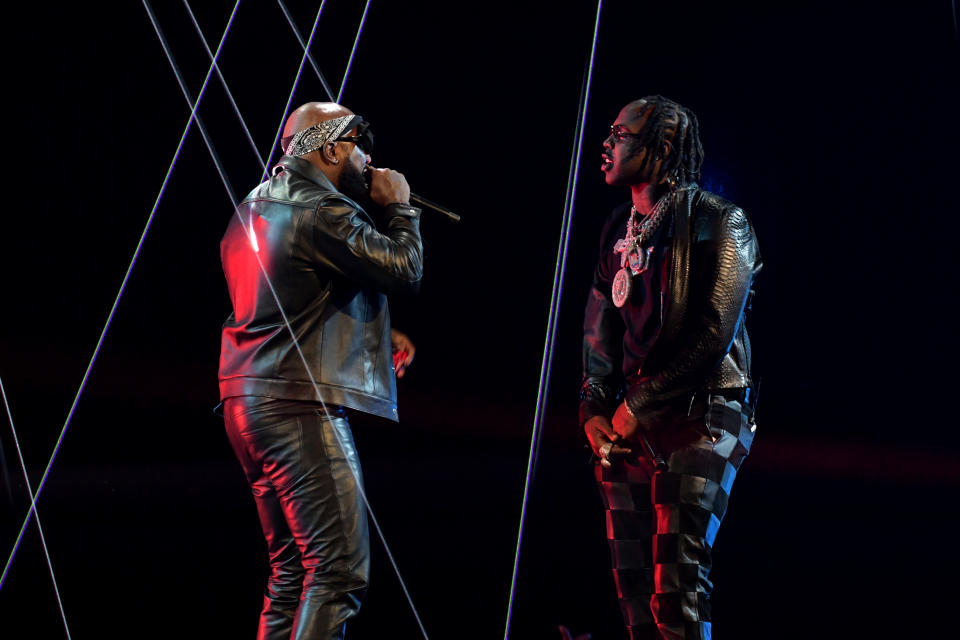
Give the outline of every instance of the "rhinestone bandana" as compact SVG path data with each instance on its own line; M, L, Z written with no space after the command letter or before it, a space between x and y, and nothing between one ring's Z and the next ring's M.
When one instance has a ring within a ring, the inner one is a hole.
M359 122L363 119L355 115L348 115L322 122L298 132L294 135L284 151L287 156L300 156L321 148L326 143L337 139L347 130L355 119Z

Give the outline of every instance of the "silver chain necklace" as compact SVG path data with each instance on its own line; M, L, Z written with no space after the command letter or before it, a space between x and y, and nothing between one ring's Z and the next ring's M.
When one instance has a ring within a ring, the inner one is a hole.
M667 204L673 192L668 192L659 199L650 212L639 224L636 220L637 212L636 206L632 206L625 237L617 241L614 247L614 254L620 253L621 268L616 274L612 283L612 300L616 307L624 307L632 292L632 277L648 269L652 260L654 246L644 246L656 231L664 218L668 209Z

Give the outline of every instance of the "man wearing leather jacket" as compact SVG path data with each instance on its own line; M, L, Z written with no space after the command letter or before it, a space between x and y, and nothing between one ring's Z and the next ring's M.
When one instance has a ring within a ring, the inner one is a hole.
M271 568L257 635L260 640L343 638L345 622L357 613L368 582L369 541L359 462L345 412L347 408L397 420L395 379L413 359L414 347L407 337L391 328L386 293L417 290L422 272L422 248L418 209L409 206L409 187L401 173L369 167L372 136L364 119L335 103L307 103L290 115L284 131L284 153L267 181L255 188L238 207L221 242L221 257L234 311L223 326L219 375L227 435L251 486L266 540ZM385 209L378 226L359 203L368 199Z
M709 639L711 634L710 608L712 548L737 470L748 452L755 432L749 343L744 320L761 260L752 226L741 208L696 186L703 157L697 118L689 109L658 95L629 103L620 112L604 143L602 170L608 185L631 188L631 201L613 211L602 233L599 261L585 311L580 421L597 459L595 473L605 507L613 571L625 624L632 639Z

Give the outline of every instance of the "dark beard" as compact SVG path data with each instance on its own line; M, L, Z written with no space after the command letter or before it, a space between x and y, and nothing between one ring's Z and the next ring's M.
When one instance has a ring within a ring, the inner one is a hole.
M361 171L351 164L347 164L340 176L340 191L355 202L368 213L375 214L380 208L372 200L369 195L369 191Z

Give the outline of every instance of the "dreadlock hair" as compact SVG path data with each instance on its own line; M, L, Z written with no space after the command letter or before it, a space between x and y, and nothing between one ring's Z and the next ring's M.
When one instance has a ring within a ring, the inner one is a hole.
M662 166L663 175L676 177L681 184L698 180L704 155L699 136L699 123L693 111L659 95L645 97L631 104L637 106L637 117L648 115L639 139L641 145L653 152L647 154L641 168L645 170L653 157L663 159L666 138L671 128L673 130L670 139L673 150Z

